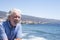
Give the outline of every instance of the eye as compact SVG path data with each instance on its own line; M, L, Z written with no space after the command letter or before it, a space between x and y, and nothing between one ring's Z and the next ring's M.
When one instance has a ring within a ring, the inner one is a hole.
M19 16L15 16L12 18L22 18Z
M20 18L20 16L17 17Z

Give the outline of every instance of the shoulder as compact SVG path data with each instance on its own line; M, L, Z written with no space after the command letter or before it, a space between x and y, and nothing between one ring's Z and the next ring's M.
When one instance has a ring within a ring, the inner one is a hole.
M20 26L21 28L21 24L18 23L16 26L19 28Z
M2 21L1 23L0 21L0 27L2 27L6 25L6 21Z
M2 29L3 30L4 30L3 23L4 22L0 22L0 33Z
M0 22L0 26L2 26L3 22Z
M21 24L17 24L16 28L18 29L16 30L21 30L22 28Z

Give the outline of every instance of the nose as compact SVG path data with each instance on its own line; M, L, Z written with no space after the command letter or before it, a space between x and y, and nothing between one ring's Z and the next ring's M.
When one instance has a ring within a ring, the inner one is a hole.
M20 20L21 18L20 17L16 17L16 20Z

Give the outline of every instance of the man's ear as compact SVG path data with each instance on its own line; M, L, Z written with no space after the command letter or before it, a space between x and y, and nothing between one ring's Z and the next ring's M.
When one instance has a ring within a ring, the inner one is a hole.
M8 19L9 21L11 17L11 16L9 14Z

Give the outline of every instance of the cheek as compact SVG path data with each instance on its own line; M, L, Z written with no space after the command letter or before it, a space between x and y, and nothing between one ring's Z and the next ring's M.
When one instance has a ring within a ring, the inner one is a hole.
M11 19L11 22L14 22L14 19Z
M10 21L13 21L15 19L11 17L10 16Z
M14 21L11 17L10 19L10 22L13 23L14 23Z

